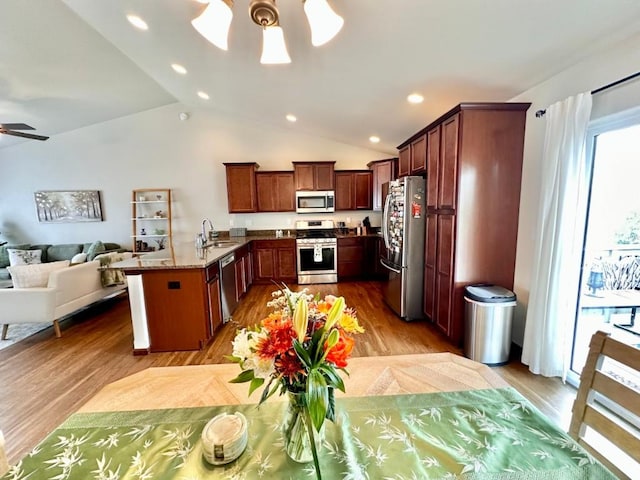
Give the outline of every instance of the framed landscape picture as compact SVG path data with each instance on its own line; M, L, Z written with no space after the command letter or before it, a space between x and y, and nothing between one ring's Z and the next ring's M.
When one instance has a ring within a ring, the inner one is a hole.
M77 190L73 191L38 191L34 193L38 220L43 223L93 222L103 220L100 199L100 195L98 190Z

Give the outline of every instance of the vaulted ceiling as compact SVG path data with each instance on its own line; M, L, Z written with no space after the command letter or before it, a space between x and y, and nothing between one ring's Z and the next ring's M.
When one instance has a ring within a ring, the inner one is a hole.
M329 44L313 48L301 0L278 0L280 17L292 64L267 66L259 64L262 34L248 16L248 0L235 0L228 51L219 50L199 35L189 23L205 6L194 0L2 0L0 7L0 123L21 122L37 127L36 134L53 135L179 101L188 109L205 109L214 114L262 124L291 128L344 143L394 153L397 144L461 101L505 101L597 51L640 31L640 3L636 0L366 0L330 0L332 7L346 20L343 29ZM127 14L139 15L148 23L148 31L137 30L125 19ZM405 97L415 91L425 96L422 105L410 105ZM172 62L185 66L187 75L179 75L171 69ZM26 141L2 136L0 146ZM284 118L290 112L299 119L292 127ZM376 147L368 142L371 134L382 138ZM207 92L209 100L198 98L197 91Z

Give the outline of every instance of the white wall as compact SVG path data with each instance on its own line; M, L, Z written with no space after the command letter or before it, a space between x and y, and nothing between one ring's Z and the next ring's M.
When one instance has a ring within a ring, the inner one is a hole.
M179 121L179 112L188 111L184 105L174 104L54 136L45 142L29 141L0 150L0 163L3 167L0 179L0 231L4 240L38 243L90 242L99 239L131 246L131 190L141 188L171 188L174 200L173 205L175 241L192 241L204 217L210 217L217 230L228 230L230 225L255 229L293 228L296 215L271 213L230 215L227 211L227 200L224 162L258 162L261 170L293 170L293 160L316 161L336 160L336 169L365 169L369 161L391 157L386 153L354 147L325 139L296 133L295 127L276 129L219 117L208 111L191 111L188 121ZM104 221L87 223L43 224L37 221L33 193L38 190L77 190L101 190ZM380 225L380 214L376 212L341 212L329 217L339 221L350 218L353 224L369 214L373 225Z
M535 112L575 94L593 90L636 72L640 64L640 35L636 35L610 49L593 55L579 63L516 97L510 100L532 102L527 117L519 225L518 242L514 288L519 300L514 321L513 341L522 345L526 312L530 291L532 268L534 261L533 254L536 236L540 193L540 183L544 165L541 164L546 124L544 118L535 118Z

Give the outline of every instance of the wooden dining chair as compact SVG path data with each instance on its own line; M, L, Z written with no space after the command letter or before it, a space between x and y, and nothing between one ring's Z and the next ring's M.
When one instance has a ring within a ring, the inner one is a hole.
M606 332L598 331L592 336L587 359L581 374L579 387L574 404L569 434L620 478L631 478L626 471L640 471L640 390L638 386L640 375L640 350L611 338ZM623 451L627 456L619 454ZM616 362L607 361L608 358Z

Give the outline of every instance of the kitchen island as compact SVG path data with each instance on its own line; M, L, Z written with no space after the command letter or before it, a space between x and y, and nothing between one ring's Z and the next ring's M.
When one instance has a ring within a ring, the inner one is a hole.
M236 251L240 267L251 264L249 260L245 261L244 254L248 257L250 237L234 237L232 241L220 242L219 246L210 245L198 255L192 243L178 244L169 248L138 256L128 260L112 264L111 268L121 269L127 277L133 330L133 354L146 354L152 352L201 349L211 338L222 324L222 317L219 260ZM243 285L248 284L240 271Z
M121 269L127 276L133 331L133 352L139 355L154 352L192 350L201 350L209 341L223 322L228 321L235 307L253 282L260 283L282 282L295 284L297 264L295 237L279 237L264 231L256 235L225 238L211 243L198 255L194 244L189 241L113 264L109 268ZM381 276L375 270L381 242L380 235L372 233L368 235L338 234L338 280L352 280L365 277L373 278ZM233 252L232 265L226 261ZM225 274L219 268L222 263Z

